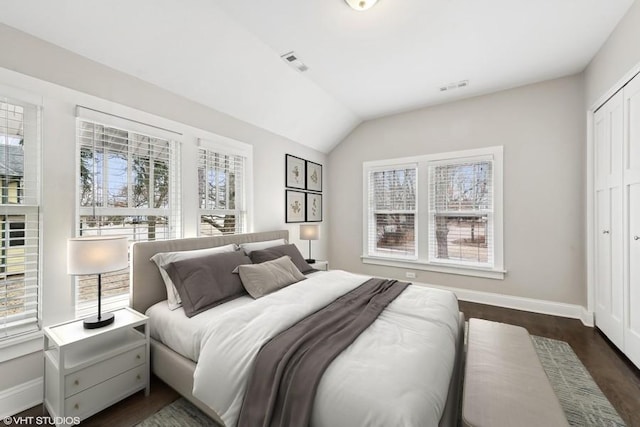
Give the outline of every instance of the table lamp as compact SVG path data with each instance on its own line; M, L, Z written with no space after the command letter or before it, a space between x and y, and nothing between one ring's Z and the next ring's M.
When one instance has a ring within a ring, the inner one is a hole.
M300 240L309 240L309 258L305 260L307 263L311 264L317 261L311 257L311 240L319 240L319 226L314 224L308 224L306 225L300 225L299 236Z
M101 313L101 274L121 270L128 267L128 236L84 236L86 237L72 238L68 239L67 252L67 272L71 275L98 275L98 311L97 315L85 319L83 323L85 329L97 329L108 325L114 322L114 313Z

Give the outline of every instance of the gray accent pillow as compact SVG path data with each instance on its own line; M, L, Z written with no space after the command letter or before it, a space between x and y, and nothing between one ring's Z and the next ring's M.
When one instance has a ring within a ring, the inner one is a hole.
M315 270L305 260L298 249L295 244L288 244L286 245L276 246L265 249L252 251L249 255L253 263L256 264L262 263L268 261L274 260L283 256L289 256L298 270L304 274Z
M284 239L276 239L274 240L265 241L242 243L239 245L241 249L245 251L247 255L250 255L252 251L265 249L269 247L284 245L288 242Z
M242 251L222 253L181 260L168 264L165 268L172 280L182 300L182 306L188 318L210 308L236 298L245 294L245 290L239 277L231 272L238 266L244 264L251 264L250 258Z
M291 260L289 256L283 256L277 259L259 264L241 265L237 268L244 287L251 296L256 299L290 285L298 282L306 278L297 268Z
M196 250L156 253L151 259L157 266L164 282L167 292L167 301L170 310L174 310L182 306L180 296L174 284L166 271L166 266L172 262L180 261L185 259L198 257L221 253L232 252L237 250L236 244L230 244L222 246Z

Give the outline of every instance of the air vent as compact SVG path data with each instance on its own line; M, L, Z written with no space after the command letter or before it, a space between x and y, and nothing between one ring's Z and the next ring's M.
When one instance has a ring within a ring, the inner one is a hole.
M462 81L450 83L444 86L442 86L438 89L442 92L453 90L455 89L467 87L469 84L469 80L462 80Z
M280 56L286 62L301 72L304 72L308 70L308 67L300 60L296 54L293 51Z

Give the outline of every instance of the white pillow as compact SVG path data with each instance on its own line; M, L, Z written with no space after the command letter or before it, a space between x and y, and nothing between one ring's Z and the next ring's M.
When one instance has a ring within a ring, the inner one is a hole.
M243 249L248 256L252 251L266 249L270 247L284 245L288 242L284 239L276 239L274 240L264 241L247 243L243 243L239 245L241 249Z
M197 250L157 253L150 260L154 262L157 266L165 284L167 292L167 300L169 309L174 310L182 306L182 302L175 286L165 269L170 263L180 261L187 259L194 258L216 254L236 251L238 247L234 244L222 246Z

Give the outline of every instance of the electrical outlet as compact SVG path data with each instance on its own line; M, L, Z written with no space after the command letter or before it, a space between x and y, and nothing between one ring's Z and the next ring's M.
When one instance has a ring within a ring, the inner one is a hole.
M415 279L416 277L416 273L414 272L406 272L406 278Z

